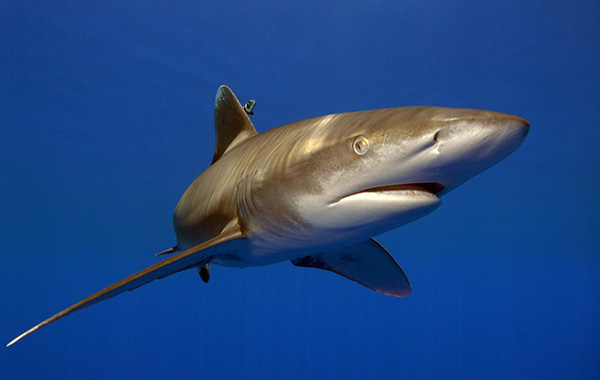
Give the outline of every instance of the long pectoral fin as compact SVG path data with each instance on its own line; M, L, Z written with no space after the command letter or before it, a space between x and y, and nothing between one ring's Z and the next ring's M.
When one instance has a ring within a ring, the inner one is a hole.
M225 231L216 237L208 241L174 255L124 279L86 298L51 317L30 329L13 340L7 346L11 345L33 332L53 322L94 304L113 297L126 291L135 289L154 280L162 278L183 270L203 265L211 261L218 253L231 252L237 250L237 245L243 236L238 227Z
M349 247L292 260L293 264L297 266L319 268L336 273L378 292L388 295L399 297L408 296L411 292L411 286L404 272L387 250L372 238Z

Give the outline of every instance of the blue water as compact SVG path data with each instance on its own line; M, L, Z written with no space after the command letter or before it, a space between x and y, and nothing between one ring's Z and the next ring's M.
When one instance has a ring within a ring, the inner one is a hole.
M302 118L337 112L410 105L432 105L487 109L520 115L532 123L528 138L514 154L445 197L442 206L429 216L378 238L400 262L414 286L412 296L402 299L383 296L328 272L293 267L290 263L241 270L213 266L210 284L204 284L194 271L180 273L94 306L36 332L10 348L0 348L0 378L9 379L600 379L600 334L600 174L600 3L596 1L358 1L350 2L189 2L185 1L15 2L0 3L0 341L7 342L39 321L106 286L157 261L153 254L176 243L170 219L178 198L195 177L210 164L214 148L213 101L218 86L227 83L242 100L257 99L253 121L260 132Z

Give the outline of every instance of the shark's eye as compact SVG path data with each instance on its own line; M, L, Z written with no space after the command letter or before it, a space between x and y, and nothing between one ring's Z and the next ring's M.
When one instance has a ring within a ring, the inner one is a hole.
M353 148L355 152L359 155L364 155L369 149L369 141L366 137L362 136L358 136L354 141L353 144Z

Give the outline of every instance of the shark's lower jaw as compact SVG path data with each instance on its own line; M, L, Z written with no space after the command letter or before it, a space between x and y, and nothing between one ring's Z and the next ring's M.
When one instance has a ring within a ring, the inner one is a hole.
M326 242L332 245L340 244L369 236L375 236L416 220L430 213L440 205L441 201L436 194L443 190L443 185L435 183L405 183L403 184L389 185L366 188L349 194L321 208L306 208L300 214L305 215L308 222L315 228L311 231L320 231L321 235L317 238L312 238L311 241Z
M401 184L381 186L365 189L348 195L341 198L342 199L358 195L364 195L371 194L375 195L404 196L412 196L419 197L421 196L437 198L436 194L440 193L445 187L443 184L435 182L429 182L425 183L417 183Z

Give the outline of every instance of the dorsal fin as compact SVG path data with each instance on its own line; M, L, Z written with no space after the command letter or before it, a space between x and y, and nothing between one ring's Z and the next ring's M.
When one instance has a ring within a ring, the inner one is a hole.
M216 139L216 147L212 163L216 162L228 149L253 136L258 133L249 118L249 117L233 92L227 86L222 85L218 90L215 100L215 107L214 116Z

